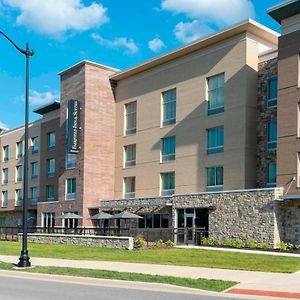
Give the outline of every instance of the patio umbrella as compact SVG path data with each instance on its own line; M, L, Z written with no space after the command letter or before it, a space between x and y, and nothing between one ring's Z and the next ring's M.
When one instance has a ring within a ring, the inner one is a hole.
M112 216L112 218L117 219L142 219L142 217L132 213L125 211L122 212Z
M102 220L111 219L112 217L113 216L109 214L104 212L99 212L98 214L94 215L88 219L95 220Z
M68 212L70 213L66 213L60 216L56 217L56 219L83 219L83 217L79 215L72 213Z

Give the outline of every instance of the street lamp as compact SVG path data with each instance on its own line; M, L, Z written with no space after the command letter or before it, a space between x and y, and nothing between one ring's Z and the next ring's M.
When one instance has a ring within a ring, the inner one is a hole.
M25 55L26 59L26 83L25 94L26 92L25 101L25 141L24 160L24 164L23 173L24 171L23 180L23 226L22 247L21 254L19 260L18 267L31 267L30 258L28 255L27 243L28 223L27 225L28 211L28 136L29 108L29 58L34 55L33 51L29 49L28 43L26 43L26 49L24 50L17 46L7 35L0 31L0 34L6 38L19 52Z

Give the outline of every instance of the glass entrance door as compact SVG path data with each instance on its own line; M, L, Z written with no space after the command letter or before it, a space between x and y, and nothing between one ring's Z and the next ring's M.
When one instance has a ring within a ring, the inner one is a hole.
M185 242L186 244L190 244L195 242L195 218L194 214L185 214L185 226L187 231L185 237Z

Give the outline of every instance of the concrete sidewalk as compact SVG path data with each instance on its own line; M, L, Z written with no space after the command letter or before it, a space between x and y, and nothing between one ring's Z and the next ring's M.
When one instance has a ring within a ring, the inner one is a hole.
M300 273L286 274L280 273L258 272L220 269L191 267L164 265L144 264L116 262L98 261L67 260L63 259L39 258L30 258L33 266L53 266L107 270L123 272L128 272L157 275L164 275L191 278L195 279L200 278L233 281L240 283L227 292L231 293L240 294L259 295L261 294L266 296L281 297L285 299L300 299L300 284L299 286L300 277ZM0 261L14 263L18 262L18 256L8 256L0 255Z

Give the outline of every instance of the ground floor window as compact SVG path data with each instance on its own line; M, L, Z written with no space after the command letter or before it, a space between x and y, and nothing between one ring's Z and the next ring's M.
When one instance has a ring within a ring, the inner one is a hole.
M141 219L139 219L139 228L168 228L169 226L169 214L147 214L145 215L139 215L143 218Z
M4 216L0 216L0 226L5 226L6 224L6 218Z
M47 212L42 214L43 218L42 222L43 226L43 227L47 228L51 228L55 227L55 213L53 212Z

